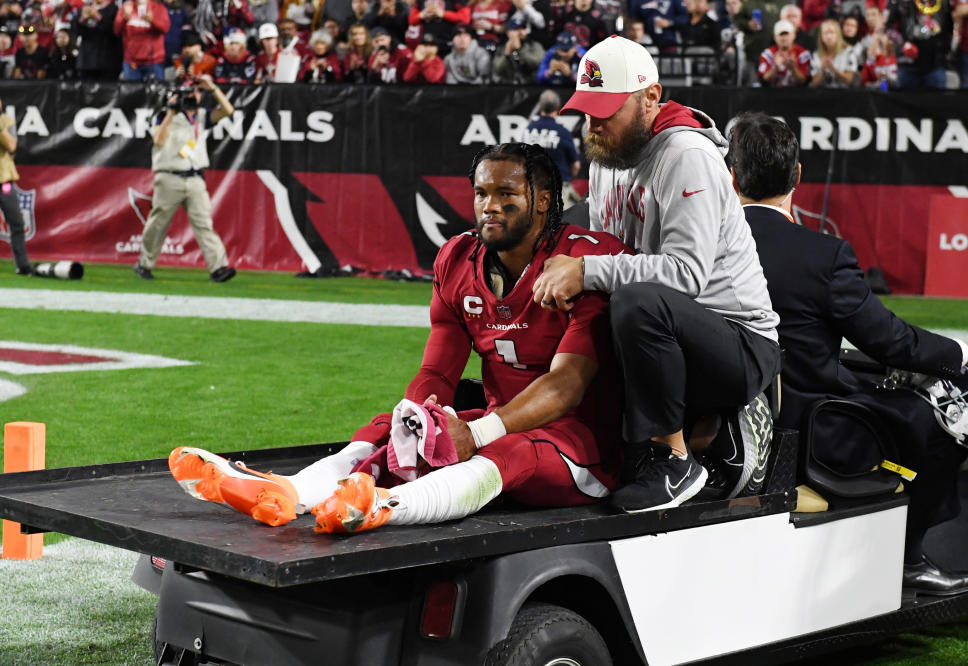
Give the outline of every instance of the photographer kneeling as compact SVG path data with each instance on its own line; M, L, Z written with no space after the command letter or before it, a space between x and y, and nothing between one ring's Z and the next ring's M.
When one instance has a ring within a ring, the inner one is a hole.
M207 130L218 121L234 113L234 106L206 74L170 94L164 114L158 115L153 133L152 164L154 187L151 210L143 232L141 254L133 272L143 279L153 279L152 270L161 251L169 225L179 206L184 206L195 237L203 254L213 282L224 282L234 277L236 270L228 265L224 244L213 228L210 199L204 179L204 170L209 164L206 142ZM211 91L219 106L214 110L200 106L204 88Z

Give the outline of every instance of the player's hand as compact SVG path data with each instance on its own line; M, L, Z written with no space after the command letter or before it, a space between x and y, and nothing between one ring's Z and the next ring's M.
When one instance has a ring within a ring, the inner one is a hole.
M550 310L570 311L574 304L568 301L581 293L584 288L582 270L582 257L572 257L564 255L557 255L546 260L542 274L537 279L533 287L533 300L544 308Z
M202 74L197 77L197 79L206 89L211 91L215 89L216 86L211 76L207 74Z
M474 438L467 423L464 421L448 413L448 421L447 430L454 444L459 462L463 462L469 459L475 454L477 450Z

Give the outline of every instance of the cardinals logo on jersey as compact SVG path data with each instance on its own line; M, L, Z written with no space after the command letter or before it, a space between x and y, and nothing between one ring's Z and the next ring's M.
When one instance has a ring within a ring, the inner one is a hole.
M596 62L586 58L585 65L585 73L581 74L580 83L586 84L590 87L602 87L604 84L601 71L599 66Z

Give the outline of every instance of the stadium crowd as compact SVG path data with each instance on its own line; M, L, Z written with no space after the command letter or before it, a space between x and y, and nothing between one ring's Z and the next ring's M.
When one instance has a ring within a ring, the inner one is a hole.
M571 85L576 80L579 61L586 50L612 33L622 34L653 52L665 77L688 74L682 83L711 83L777 87L968 88L968 0L803 0L785 5L767 0L469 0L466 4L445 0L0 0L0 78L30 79L171 80L186 75L211 74L217 83L305 82Z

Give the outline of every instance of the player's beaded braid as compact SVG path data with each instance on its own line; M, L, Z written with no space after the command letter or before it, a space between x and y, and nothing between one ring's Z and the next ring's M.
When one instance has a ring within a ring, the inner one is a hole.
M536 182L539 188L551 189L552 199L544 229L536 241L533 251L537 251L543 241L550 252L557 243L562 225L563 204L562 199L562 181L560 172L546 151L538 145L516 142L484 147L475 155L468 175L472 185L474 184L475 172L480 163L485 160L501 161L516 160L524 163L530 196L529 207L529 217L533 220ZM478 246L473 254L475 258L481 242L478 237Z

